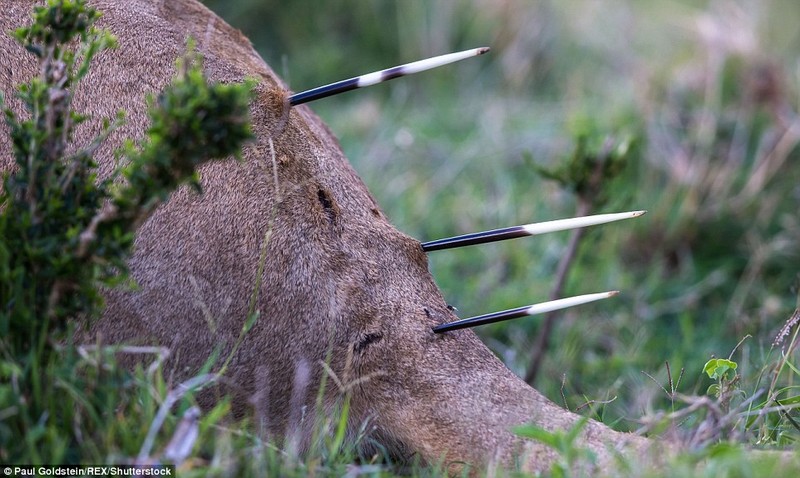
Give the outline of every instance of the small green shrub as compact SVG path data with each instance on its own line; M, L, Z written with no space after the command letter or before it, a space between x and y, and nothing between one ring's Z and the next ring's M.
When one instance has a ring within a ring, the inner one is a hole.
M69 338L77 320L89 321L102 311L100 287L118 285L127 279L126 260L130 255L136 228L180 185L188 182L199 190L196 168L207 160L238 155L241 145L252 136L249 124L250 85L209 85L203 75L199 55L191 51L178 65L178 77L156 98L149 98L150 128L141 144L128 143L120 153L125 159L110 178L98 181L92 156L98 145L125 120L122 113L105 123L102 131L91 143L75 149L70 141L75 127L88 118L71 109L72 95L96 54L117 44L112 35L92 26L100 14L80 0L49 0L46 6L34 9L34 23L13 33L18 41L39 60L41 74L17 91L29 112L28 120L7 108L3 109L11 137L16 170L3 176L4 189L0 193L0 417L0 460L7 462L44 463L81 462L93 442L102 443L112 412L134 405L124 393L134 384L131 377L104 360L100 366L90 367ZM136 425L129 436L138 437Z

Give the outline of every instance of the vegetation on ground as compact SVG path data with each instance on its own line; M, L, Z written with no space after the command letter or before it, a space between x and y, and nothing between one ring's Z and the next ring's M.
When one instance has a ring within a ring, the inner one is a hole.
M92 27L99 13L85 5L85 0L53 0L35 10L33 24L13 32L17 40L38 59L40 74L16 92L28 110L24 114L4 108L17 170L12 174L4 173L0 201L0 305L0 461L19 464L106 463L109 453L130 453L131 447L141 445L151 419L141 422L142 409L158 409L153 392L164 388L164 382L154 373L131 375L114 366L113 351L72 343L75 327L98 316L102 309L101 288L121 285L128 279L126 260L131 255L135 230L177 187L187 182L199 188L195 169L205 161L237 155L243 142L250 138L248 85L209 85L203 75L200 58L191 50L178 66L178 75L156 100L149 98L150 127L142 143L128 143L119 154L122 159L110 178L98 180L92 155L102 141L124 121L124 113L106 121L97 138L73 151L72 136L75 127L88 118L71 109L72 94L88 70L95 55L117 44L112 34Z
M688 449L660 471L644 470L632 461L621 464L616 476L767 476L785 472L776 456L748 453L750 447L797 450L800 431L797 346L800 274L800 185L797 61L800 8L785 2L544 2L465 0L449 2L275 2L205 2L250 36L267 61L297 90L437 53L490 44L491 56L317 103L313 107L342 139L343 148L394 224L419 240L573 215L586 200L594 212L648 209L643 219L587 230L564 279L563 295L621 288L619 299L565 312L556 321L534 385L557 403L612 426L680 440ZM59 113L25 120L8 111L20 172L5 179L0 214L0 461L24 463L122 463L165 458L181 424L197 423L198 437L189 456L179 457L181 476L395 476L442 476L437 468L397 468L376 457L362 457L344 438L345 410L323 420L312 450L302 456L260 437L251 424L230 419L226 401L197 418L190 391L214 378L203 375L179 388L169 388L157 364L128 373L113 366L115 351L70 344L69 316L98 314L97 286L121 284L135 226L207 157L161 135L194 114L167 104L241 112L247 89L205 85L196 55L188 54L181 75L164 95L177 101L152 104L153 130L146 142L126 150L127 165L116 174L125 186L93 181L92 144L64 159L64 137L83 117L69 109L69 87L76 86L96 51L114 45L109 35L92 30L81 1L65 2L72 9L54 37L35 27L17 33L46 66L45 74L20 92L33 110ZM464 317L545 300L568 241L564 234L431 254L431 269L448 299ZM486 343L518 374L526 376L541 321L527 319L479 329ZM524 426L517 432L552 445L562 454L551 475L568 476L575 460L591 459L574 445L574 429L552 433ZM580 175L613 158L625 160L589 199L581 192ZM234 121L230 143L201 148L220 158L236 151L249 132L244 122ZM83 54L54 55L53 45L78 35ZM205 125L190 124L179 136L202 138ZM111 117L99 140L124 119ZM64 95L44 95L51 86Z

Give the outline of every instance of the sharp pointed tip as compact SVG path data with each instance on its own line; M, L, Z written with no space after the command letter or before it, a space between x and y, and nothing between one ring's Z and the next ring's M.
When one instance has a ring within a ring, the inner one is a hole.
M517 308L454 321L449 323L439 325L432 328L434 333L438 333L481 325L518 318L528 315L536 315L555 311L571 307L605 299L618 295L620 291L614 290L610 291L588 294L559 299Z
M537 235L545 233L555 232L592 226L639 217L647 212L643 210L618 213L601 214L549 221L538 223L533 223L520 226L530 235Z
M433 57L369 73L297 93L290 96L289 102L292 107L355 89L370 86L396 78L413 74L476 56L484 54L490 51L490 47L481 47Z

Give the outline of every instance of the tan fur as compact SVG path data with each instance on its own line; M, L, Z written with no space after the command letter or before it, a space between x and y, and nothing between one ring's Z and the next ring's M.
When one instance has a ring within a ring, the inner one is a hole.
M202 167L203 196L181 189L139 231L131 269L140 288L137 292L114 291L107 294L107 311L95 329L107 343L157 343L171 348L175 379L194 374L217 345L227 357L242 328L254 284L262 238L271 232L258 303L260 318L233 358L226 380L238 412L246 411L254 397L273 437L284 437L299 419L298 404L303 403L311 411L324 370L322 364L330 350L331 368L342 380L365 379L352 389L352 427L370 419L376 437L402 458L415 453L428 462L446 461L454 473L466 462L481 468L492 462L511 464L522 452L528 455L525 469L545 470L556 456L548 447L515 438L508 428L531 421L552 431L571 427L580 417L560 408L516 377L468 330L435 335L430 327L454 319L427 269L427 259L418 242L392 228L344 156L333 134L306 106L286 110L284 85L253 49L246 38L194 0L98 0L91 3L105 13L100 22L120 39L119 49L101 54L75 96L75 107L95 119L77 131L75 144L85 144L98 130L101 119L112 117L120 109L127 111L128 124L113 135L97 155L104 176L113 168L113 152L125 137L141 138L146 127L144 95L161 90L174 74L174 61L184 50L187 36L196 37L210 79L229 82L255 77L260 82L252 109L257 140L246 148L243 163L230 160ZM35 73L34 58L8 37L0 39L0 88L6 92ZM613 457L607 448L632 442L636 448L644 447L644 439L616 432L591 420L581 440L607 464ZM7 31L27 21L31 1L3 0L0 29ZM7 127L0 127L0 170L12 167ZM270 139L274 142L279 188L274 189ZM303 421L300 446L307 444L311 419ZM338 399L335 387L327 387L326 405ZM363 345L369 334L379 334L382 339ZM9 100L19 112L19 101Z

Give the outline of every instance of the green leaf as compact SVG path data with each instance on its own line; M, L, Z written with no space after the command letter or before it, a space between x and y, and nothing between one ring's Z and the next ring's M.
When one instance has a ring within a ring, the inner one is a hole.
M242 330L242 334L247 334L250 330L255 324L260 316L260 311L256 310L256 311L248 315L248 317L244 325Z
M737 363L727 359L719 359L715 358L708 361L702 370L712 379L717 379L724 378L728 370L736 370L738 366Z
M532 424L527 424L513 428L513 432L520 437L532 439L540 442L554 449L558 450L560 447L560 437L555 433L550 432L542 428Z
M800 395L796 395L798 396L789 397L784 399L776 400L780 405L785 405L783 406L791 405L795 405L799 403L800 403Z

